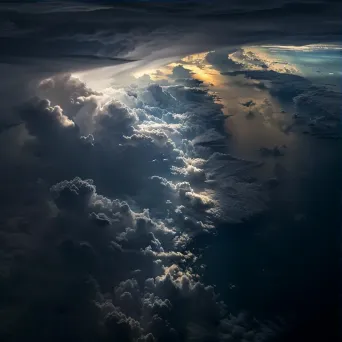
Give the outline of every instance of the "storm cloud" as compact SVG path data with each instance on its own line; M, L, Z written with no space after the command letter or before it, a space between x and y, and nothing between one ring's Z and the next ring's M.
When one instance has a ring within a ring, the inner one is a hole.
M228 303L223 302L213 286L206 284L202 278L202 250L196 246L196 238L212 236L219 225L237 225L266 211L268 207L268 189L247 175L249 170L259 167L261 163L233 156L228 152L223 105L203 81L196 79L193 72L177 64L161 82L154 82L150 76L132 77L133 72L198 52L225 46L234 54L244 44L298 44L338 42L340 38L339 13L342 5L335 1L264 1L257 3L239 0L227 3L212 1L152 1L45 1L8 2L0 4L0 67L3 77L0 83L0 107L1 177L0 288L1 292L0 335L2 341L121 341L125 342L190 341L251 341L260 342L273 341L281 335L286 324L282 320L264 321L242 312L232 314ZM298 111L307 117L313 130L323 120L329 135L337 128L336 107L339 103L334 92L320 91L303 78L269 71L245 71L233 60L220 64L220 56L210 53L206 58L232 70L229 75L270 81L269 91L276 96L285 93L284 82ZM93 88L76 77L75 73L90 70L105 75L107 87ZM324 120L311 114L322 109L316 101L318 94L332 105L324 107ZM248 101L240 105L254 109L254 102Z
M105 340L112 338L130 341L179 340L198 339L225 340L231 334L238 336L245 334L268 337L262 326L246 322L238 333L225 312L225 307L212 287L202 284L196 269L198 254L189 246L195 236L210 233L219 222L236 223L266 209L266 199L261 185L245 182L237 176L257 164L235 158L226 153L216 151L215 142L223 139L222 126L225 119L220 106L207 89L176 84L162 86L155 84L108 89L101 93L92 90L80 81L69 75L59 75L37 83L36 94L50 99L35 97L21 104L16 110L27 135L21 148L29 160L20 160L21 168L27 171L25 177L16 172L21 191L26 193L30 187L35 192L26 199L12 203L14 211L3 210L3 221L8 230L3 231L2 283L9 295L3 303L5 310L16 305L15 313L2 328L1 333L5 340L13 341L25 337L38 340L69 338L82 341L88 336ZM57 333L53 326L55 319L69 326ZM19 294L28 292L31 287L36 290L24 300ZM79 328L83 320L90 321L86 329ZM45 329L39 328L43 311ZM198 311L199 297L205 310ZM39 221L35 224L35 215L40 215ZM18 282L17 278L23 277L26 281ZM16 192L11 184L8 191ZM16 332L13 326L20 327Z
M222 46L267 43L299 45L314 43L338 42L340 38L339 14L341 7L340 3L335 1L284 1L264 1L256 5L249 1L231 1L227 3L219 2L169 1L154 3L137 1L133 2L97 1L25 2L7 3L1 4L0 11L3 29L1 35L2 61L8 63L38 64L39 69L50 68L66 71L71 68L94 67L98 64L107 65L123 62L114 58L162 58L204 51ZM319 19L320 25L314 25Z

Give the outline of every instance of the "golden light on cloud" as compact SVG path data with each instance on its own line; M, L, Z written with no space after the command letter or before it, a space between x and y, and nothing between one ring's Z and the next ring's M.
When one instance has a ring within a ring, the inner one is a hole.
M245 47L240 49L233 53L229 54L229 58L234 62L240 65L244 68L250 70L271 70L280 73L286 73L297 74L301 72L293 65L274 56L269 53L268 49L261 47Z
M174 68L180 65L191 72L194 78L204 82L205 84L210 85L217 86L223 83L224 79L218 70L214 69L206 60L206 56L207 56L209 52L206 52L198 54L190 55L183 58L178 62L171 63L165 66L158 68L158 70L142 70L132 75L137 78L147 75L150 76L152 81L159 81L167 78L171 76Z

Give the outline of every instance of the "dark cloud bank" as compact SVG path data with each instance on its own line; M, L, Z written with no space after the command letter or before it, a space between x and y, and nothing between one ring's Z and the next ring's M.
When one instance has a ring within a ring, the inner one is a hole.
M341 4L337 1L295 1L283 0L275 1L265 0L257 3L245 0L224 2L212 1L156 1L152 2L94 1L49 1L5 2L0 5L2 27L1 34L1 60L6 63L33 64L41 70L45 68L61 69L83 67L88 65L114 63L113 59L119 57L148 58L152 52L154 57L167 57L194 52L200 52L221 46L269 43L299 45L308 43L339 42L341 37L340 18Z
M227 316L226 306L219 299L213 287L202 284L196 270L199 253L189 245L197 234L209 234L219 222L238 222L265 209L265 201L261 185L246 181L240 176L243 170L258 165L231 156L211 148L209 143L222 139L223 116L221 107L205 89L173 85L162 87L155 84L119 89L110 101L106 95L91 91L84 84L68 75L62 75L42 82L37 91L64 105L68 112L46 99L34 98L20 106L18 110L22 124L12 129L26 130L28 135L21 147L28 159L8 163L12 175L2 188L9 193L3 205L1 283L6 296L2 301L3 323L1 333L5 340L14 341L25 339L73 340L166 341L202 340L207 341L239 339L245 336L252 340L267 340L276 334L280 327L259 322L247 316Z
M228 4L213 2L118 2L110 1L38 2L4 2L0 6L1 38L0 69L4 74L0 84L1 102L1 174L0 290L0 337L2 341L255 341L286 341L295 337L285 335L288 323L282 320L262 321L246 313L230 314L229 303L223 303L214 288L201 280L201 253L192 243L194 238L215 234L215 227L221 224L238 224L267 209L267 195L263 186L243 173L259 164L230 156L221 145L225 140L222 108L204 86L191 78L191 73L176 67L171 81L162 86L148 82L97 92L65 72L116 64L123 65L138 59L151 60L206 50L222 45L240 45L246 43L286 43L297 44L340 41L339 2L331 1L270 2L233 1ZM302 107L308 99L299 95L295 103Z

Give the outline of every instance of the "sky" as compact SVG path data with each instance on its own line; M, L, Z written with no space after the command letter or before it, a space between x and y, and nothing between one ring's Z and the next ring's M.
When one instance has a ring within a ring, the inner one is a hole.
M238 342L336 341L339 333L340 203L342 186L340 153L341 143L341 3L333 0L191 1L79 1L18 1L0 2L0 160L1 221L0 236L0 340L7 342L25 341L214 342Z

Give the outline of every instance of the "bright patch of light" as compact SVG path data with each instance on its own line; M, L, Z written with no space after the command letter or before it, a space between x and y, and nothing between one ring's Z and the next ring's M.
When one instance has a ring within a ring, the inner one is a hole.
M342 50L342 46L338 45L332 45L334 44L329 45L315 44L311 44L313 45L296 46L292 46L272 45L266 45L260 46L266 48L271 48L283 50L287 50L304 51L324 50Z

